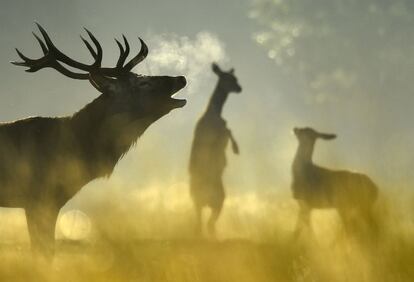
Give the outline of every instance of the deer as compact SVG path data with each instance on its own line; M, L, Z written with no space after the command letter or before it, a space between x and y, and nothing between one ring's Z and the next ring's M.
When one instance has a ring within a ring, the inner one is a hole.
M26 216L32 251L47 258L53 258L55 251L55 226L60 209L85 185L95 179L110 176L116 165L135 143L150 125L174 109L183 107L187 101L183 99L176 99L171 97L186 85L185 76L146 76L133 73L132 69L147 57L148 47L140 37L141 48L137 55L125 63L130 51L129 43L123 34L123 45L115 38L120 52L116 66L110 68L101 66L103 51L99 42L93 34L85 28L89 41L80 36L93 58L93 63L86 64L73 59L61 52L52 41L46 31L40 24L36 23L43 39L33 33L43 52L43 56L38 59L28 58L17 49L15 50L22 61L10 62L16 66L27 67L26 72L33 73L46 68L51 68L69 78L76 80L88 80L101 95L73 115L62 117L31 117L11 122L0 124L0 207L23 208Z
M336 134L321 133L309 127L302 128L294 128L293 131L299 143L292 166L292 187L293 197L299 202L299 213L293 238L297 238L302 231L304 227L310 228L310 218L312 209L324 209L331 208L336 209L347 230L352 226L358 227L357 225L353 225L357 219L363 224L358 226L367 229L375 226L373 215L373 206L376 201L378 193L378 187L367 175L346 170L334 170L318 166L312 162L312 157L316 140L320 139L325 140L332 140L336 138Z
M202 211L205 206L211 208L211 214L207 225L209 234L215 237L215 226L222 209L225 197L224 187L222 178L226 165L226 148L230 140L232 145L232 149L235 154L239 154L239 147L231 131L227 126L226 120L222 116L223 107L230 93L239 93L243 90L234 74L234 69L227 71L223 71L216 63L212 63L212 71L218 76L218 80L206 110L196 124L192 146L189 165L190 183L190 193L194 204L196 215L196 234L201 236L202 230Z

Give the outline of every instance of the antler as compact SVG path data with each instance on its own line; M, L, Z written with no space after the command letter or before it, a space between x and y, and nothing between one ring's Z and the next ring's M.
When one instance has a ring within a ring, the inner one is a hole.
M40 24L36 23L39 30L43 37L43 42L34 32L33 34L38 42L43 52L44 56L38 59L31 59L22 54L16 47L17 55L24 61L20 62L13 61L11 63L15 65L28 67L27 72L34 72L47 67L53 68L64 75L74 79L89 79L89 73L94 73L112 77L118 77L128 72L148 55L148 48L140 37L141 49L138 55L136 56L124 66L125 61L129 54L130 48L127 40L123 34L124 45L125 43L125 49L117 39L116 42L120 50L120 56L115 68L103 68L101 67L103 52L101 45L95 37L89 30L85 29L90 39L95 46L96 51L88 41L81 36L81 38L94 59L94 62L90 65L79 62L69 57L63 53L54 45L46 31ZM87 73L78 73L70 70L63 66L62 63L70 67L86 72Z
M144 41L140 38L138 37L140 41L141 45L141 49L139 53L124 66L123 65L129 53L129 44L127 40L124 35L122 35L124 42L125 46L125 50L123 47L121 43L116 39L115 40L120 50L120 56L117 63L117 68L119 68L127 72L131 71L133 67L134 67L138 64L145 59L148 54L148 50L147 46Z
M141 49L139 53L124 66L124 68L126 71L130 71L138 64L145 59L148 54L148 49L146 45L142 39L140 37L139 40L141 44Z

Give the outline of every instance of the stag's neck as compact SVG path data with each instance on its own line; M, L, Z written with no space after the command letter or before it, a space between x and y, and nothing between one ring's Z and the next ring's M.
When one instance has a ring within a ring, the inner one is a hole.
M210 99L207 109L207 113L215 114L216 115L221 116L222 114L223 108L229 94L229 91L225 89L224 85L222 84L221 80L219 80L213 93Z
M126 153L139 137L151 123L149 119L143 119L138 121L132 122L127 121L121 116L110 118L106 116L108 105L105 100L105 97L99 97L75 114L71 119L72 128L81 158L93 178L110 175L118 161Z
M91 141L92 136L95 135L95 139L97 138L98 130L101 128L103 120L104 120L107 107L103 97L98 97L79 111L72 116L71 121L72 128L75 134L79 138L83 138L84 141Z
M299 144L298 148L295 155L293 165L293 171L302 169L303 167L308 165L313 164L312 159L312 157L314 149L314 142L311 142L307 143Z

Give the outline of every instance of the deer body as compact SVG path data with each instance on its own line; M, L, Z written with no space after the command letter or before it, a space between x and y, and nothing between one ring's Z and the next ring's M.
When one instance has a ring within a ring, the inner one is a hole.
M36 117L0 124L0 206L25 208L32 248L49 257L54 253L54 234L56 220L60 209L70 199L87 183L99 177L109 176L120 159L151 124L174 109L185 105L185 101L174 99L171 96L186 85L185 77L152 76L138 76L129 70L145 58L147 51L145 43L141 40L142 47L140 53L124 66L130 47L124 36L125 48L117 41L121 54L116 68L101 68L102 50L94 36L88 31L89 36L96 46L96 52L86 40L84 41L96 62L91 65L85 65L71 59L62 53L55 47L44 29L39 24L39 29L43 36L44 42L37 37L45 56L37 60L30 59L17 51L23 62L12 62L17 65L29 67L29 73L50 66L68 77L76 79L88 79L102 94L71 117L53 118ZM63 63L88 73L76 73L63 67Z
M315 143L317 138L320 138L328 140L336 137L336 135L319 133L310 128L295 128L294 132L299 142L299 145L292 166L292 190L294 198L299 201L300 209L298 221L296 229L296 233L300 232L304 224L309 225L311 209L336 208L345 225L349 225L351 218L356 215L366 221L372 221L372 206L377 198L378 188L370 178L364 174L342 170L332 170L318 166L313 163L312 158Z
M209 233L214 234L215 230L215 224L220 214L225 197L225 193L222 178L227 163L226 158L226 149L229 141L231 141L234 153L238 154L238 146L227 126L225 119L222 116L222 110L230 92L240 92L241 88L233 74L233 71L227 72L221 71L217 65L213 64L213 71L219 76L219 80L213 93L206 111L199 120L195 130L191 153L189 170L190 172L190 190L193 201L195 205L197 220L197 233L201 233L201 212L203 207L211 207L212 213L208 223Z
M1 187L0 192L0 206L24 207L31 203L38 194L51 192L42 187L56 187L52 192L57 194L52 196L60 198L65 202L72 197L83 186L96 178L109 176L119 159L127 152L129 148L150 124L141 121L140 125L136 128L125 128L125 132L110 133L101 129L106 128L111 129L116 125L104 125L104 119L97 119L96 125L78 116L84 113L77 113L73 117L57 118L50 118L36 117L0 125L0 169L1 173L0 178ZM40 188L39 192L30 188Z

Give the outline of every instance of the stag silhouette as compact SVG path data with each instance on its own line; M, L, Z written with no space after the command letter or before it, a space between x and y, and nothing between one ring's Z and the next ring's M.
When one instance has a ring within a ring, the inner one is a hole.
M292 185L293 196L299 203L300 209L294 237L296 237L300 234L304 227L310 227L310 214L312 209L335 208L338 212L346 228L349 228L355 220L361 220L367 227L376 227L372 213L373 204L376 200L378 192L378 188L370 178L363 174L342 170L332 170L318 166L313 163L312 158L315 143L318 138L325 140L330 140L336 138L336 134L331 134L321 133L311 128L306 128L295 128L294 133L298 139L299 145L293 162L292 169L293 180Z
M215 232L215 224L221 212L225 197L225 193L223 184L222 177L226 164L226 158L225 151L229 140L231 141L234 154L239 154L239 149L230 129L226 126L226 121L222 116L222 112L224 104L231 92L238 93L242 90L234 74L234 68L227 72L221 70L217 64L213 63L212 68L213 72L218 75L219 79L205 112L199 120L196 126L194 136L191 153L189 169L190 175L190 190L195 207L197 220L196 227L196 232L201 235L202 225L202 209L207 206L211 208L212 213L208 222L208 230L210 234L214 236Z
M184 87L186 83L185 77L153 76L142 76L131 72L132 68L142 61L148 55L148 48L140 38L142 50L125 65L130 49L127 39L123 35L124 45L115 40L121 52L116 66L112 68L101 67L102 55L102 48L98 41L90 31L86 31L95 48L87 40L81 38L95 60L91 65L83 64L68 57L55 47L43 26L37 25L44 40L34 34L44 54L40 59L29 59L16 49L23 62L11 62L15 65L27 67L27 72L34 72L49 67L72 79L88 80L102 95L71 116L59 118L36 117L0 124L0 207L24 207L33 250L48 257L54 257L54 236L56 220L61 207L79 191L85 184L99 177L109 176L120 159L151 124L175 108L183 107L187 101L172 98L172 95ZM66 68L63 63L73 69Z

